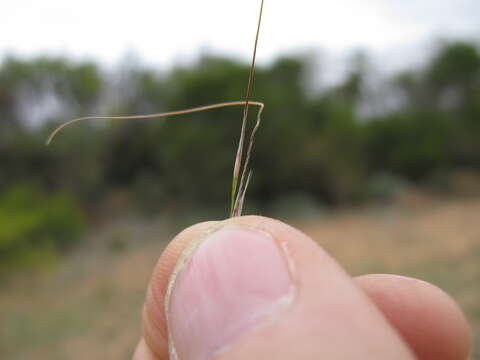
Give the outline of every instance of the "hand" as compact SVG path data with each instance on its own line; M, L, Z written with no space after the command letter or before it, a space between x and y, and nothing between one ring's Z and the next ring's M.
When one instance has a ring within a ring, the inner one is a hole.
M200 360L213 358L222 360L245 359L335 359L375 359L466 360L470 346L470 329L460 309L450 297L437 287L419 280L393 275L369 275L352 278L323 250L307 236L283 223L263 217L249 216L218 222L201 223L186 229L173 240L162 254L154 272L148 291L143 314L143 337L134 355L134 360L161 360L169 358L169 338L171 351L176 352L179 360Z

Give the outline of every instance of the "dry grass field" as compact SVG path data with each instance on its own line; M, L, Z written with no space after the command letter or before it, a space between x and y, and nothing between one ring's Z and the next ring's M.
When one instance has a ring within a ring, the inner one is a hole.
M152 269L162 249L173 234L173 229L160 222L123 221L112 225L89 238L87 246L47 273L20 277L0 288L0 358L14 360L39 359L129 359L139 335L139 320L145 288ZM354 275L375 272L397 273L417 277L437 284L455 297L466 312L475 332L477 349L480 344L480 200L432 200L409 198L394 206L343 211L293 223L315 239L332 254ZM471 358L480 360L480 349Z

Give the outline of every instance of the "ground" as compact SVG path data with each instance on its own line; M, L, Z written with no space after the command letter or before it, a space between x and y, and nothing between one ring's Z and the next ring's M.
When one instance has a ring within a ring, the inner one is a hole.
M86 246L49 271L27 276L23 275L0 287L0 354L2 358L15 360L30 359L129 359L140 334L140 313L147 283L155 262L174 230L162 221L124 220L106 227L88 238ZM431 200L433 199L407 198L393 206L382 206L329 212L303 221L293 220L293 224L309 235L330 252L353 276L368 273L395 273L417 277L432 282L446 290L460 303L474 330L476 347L480 348L480 199ZM479 348L471 359L480 360Z

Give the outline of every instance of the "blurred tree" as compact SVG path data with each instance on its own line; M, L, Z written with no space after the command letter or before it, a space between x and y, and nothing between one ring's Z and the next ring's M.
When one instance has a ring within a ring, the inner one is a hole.
M70 142L68 149L78 146L82 151L62 151L61 144L54 149L45 147L45 140L49 130L55 121L55 112L60 106L64 121L73 114L92 111L101 99L103 80L99 69L94 63L88 62L75 63L63 58L52 58L42 57L24 60L11 57L5 59L0 69L0 97L8 99L0 105L0 127L2 128L0 140L0 162L2 170L0 176L0 191L23 180L34 181L48 189L58 189L70 187L71 190L76 189L78 197L90 192L94 183L90 177L95 173L94 148L92 139L97 138L91 128L81 127L74 134L68 130L64 135ZM41 115L39 124L32 122L40 111ZM57 107L49 101L53 96L57 101ZM14 128L6 124L15 124Z
M426 72L426 84L429 89L435 104L441 108L462 107L466 105L472 99L475 92L478 94L479 90L480 74L480 56L476 48L470 44L462 43L454 43L446 46L437 53Z
M58 120L91 113L99 109L108 114L140 114L179 109L243 98L249 70L248 64L221 57L205 56L195 63L162 73L135 63L108 75L100 71L97 65L89 62L73 62L62 58L6 59L0 68L0 193L19 181L33 180L49 191L64 189L86 204L95 205L100 194L122 192L130 194L127 198L136 200L131 207L155 210L165 207L182 209L201 203L203 207L227 207L233 163L241 124L242 108L220 109L173 118L129 121L93 122L68 128L50 149L43 146L47 133ZM361 113L360 109L366 98L365 90L372 75L367 58L361 54L354 57L343 80L335 86L316 93L306 86L312 76L308 59L301 57L281 57L272 64L257 68L253 98L267 104L252 160L254 178L248 195L260 205L269 203L286 194L295 194L331 204L341 204L357 200L371 178L381 174L422 182L437 174L459 169L480 169L480 54L474 44L458 42L444 44L423 68L410 70L380 84L385 91L376 96L391 97L382 111ZM24 118L26 104L36 98L46 102L44 94L53 94L62 111L42 117L51 120L32 127ZM254 124L255 111L252 107L249 128Z
M448 45L441 49L426 72L426 81L433 99L433 103L435 107L448 113L451 119L451 147L453 162L459 166L480 167L480 107L479 103L480 95L480 55L477 49L469 44L460 42Z
M77 113L80 109L84 111L93 110L94 105L99 101L102 89L102 80L99 69L94 63L88 62L75 63L63 58L52 58L42 57L26 60L10 57L5 59L0 69L0 97L2 106L1 113L10 115L4 119L12 119L16 122L29 122L28 119L20 119L18 115L20 110L27 115L32 114L35 109L22 109L20 107L34 104L40 107L42 101L52 95L61 102L63 109L68 109L68 114Z
M399 89L403 101L396 111L379 118L367 125L369 129L369 159L371 168L375 171L387 170L414 180L421 180L438 173L447 171L454 168L478 168L480 164L480 108L478 100L480 93L480 57L477 49L471 44L460 42L444 44L423 70L404 72L395 78L393 85Z

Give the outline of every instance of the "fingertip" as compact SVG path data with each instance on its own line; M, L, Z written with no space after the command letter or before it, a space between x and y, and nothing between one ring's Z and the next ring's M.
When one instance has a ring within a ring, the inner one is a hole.
M455 301L441 289L434 285L424 281L403 276L383 274L372 274L354 278L358 285L363 289L410 346L420 360L460 360L468 358L471 345L471 329L462 311Z
M165 297L169 279L179 257L183 250L187 247L191 240L200 236L217 223L216 221L209 221L196 224L189 227L178 234L167 246L162 253L153 271L147 292L143 312L143 316L142 325L144 342L155 356L155 359L168 359L168 340L165 310Z

